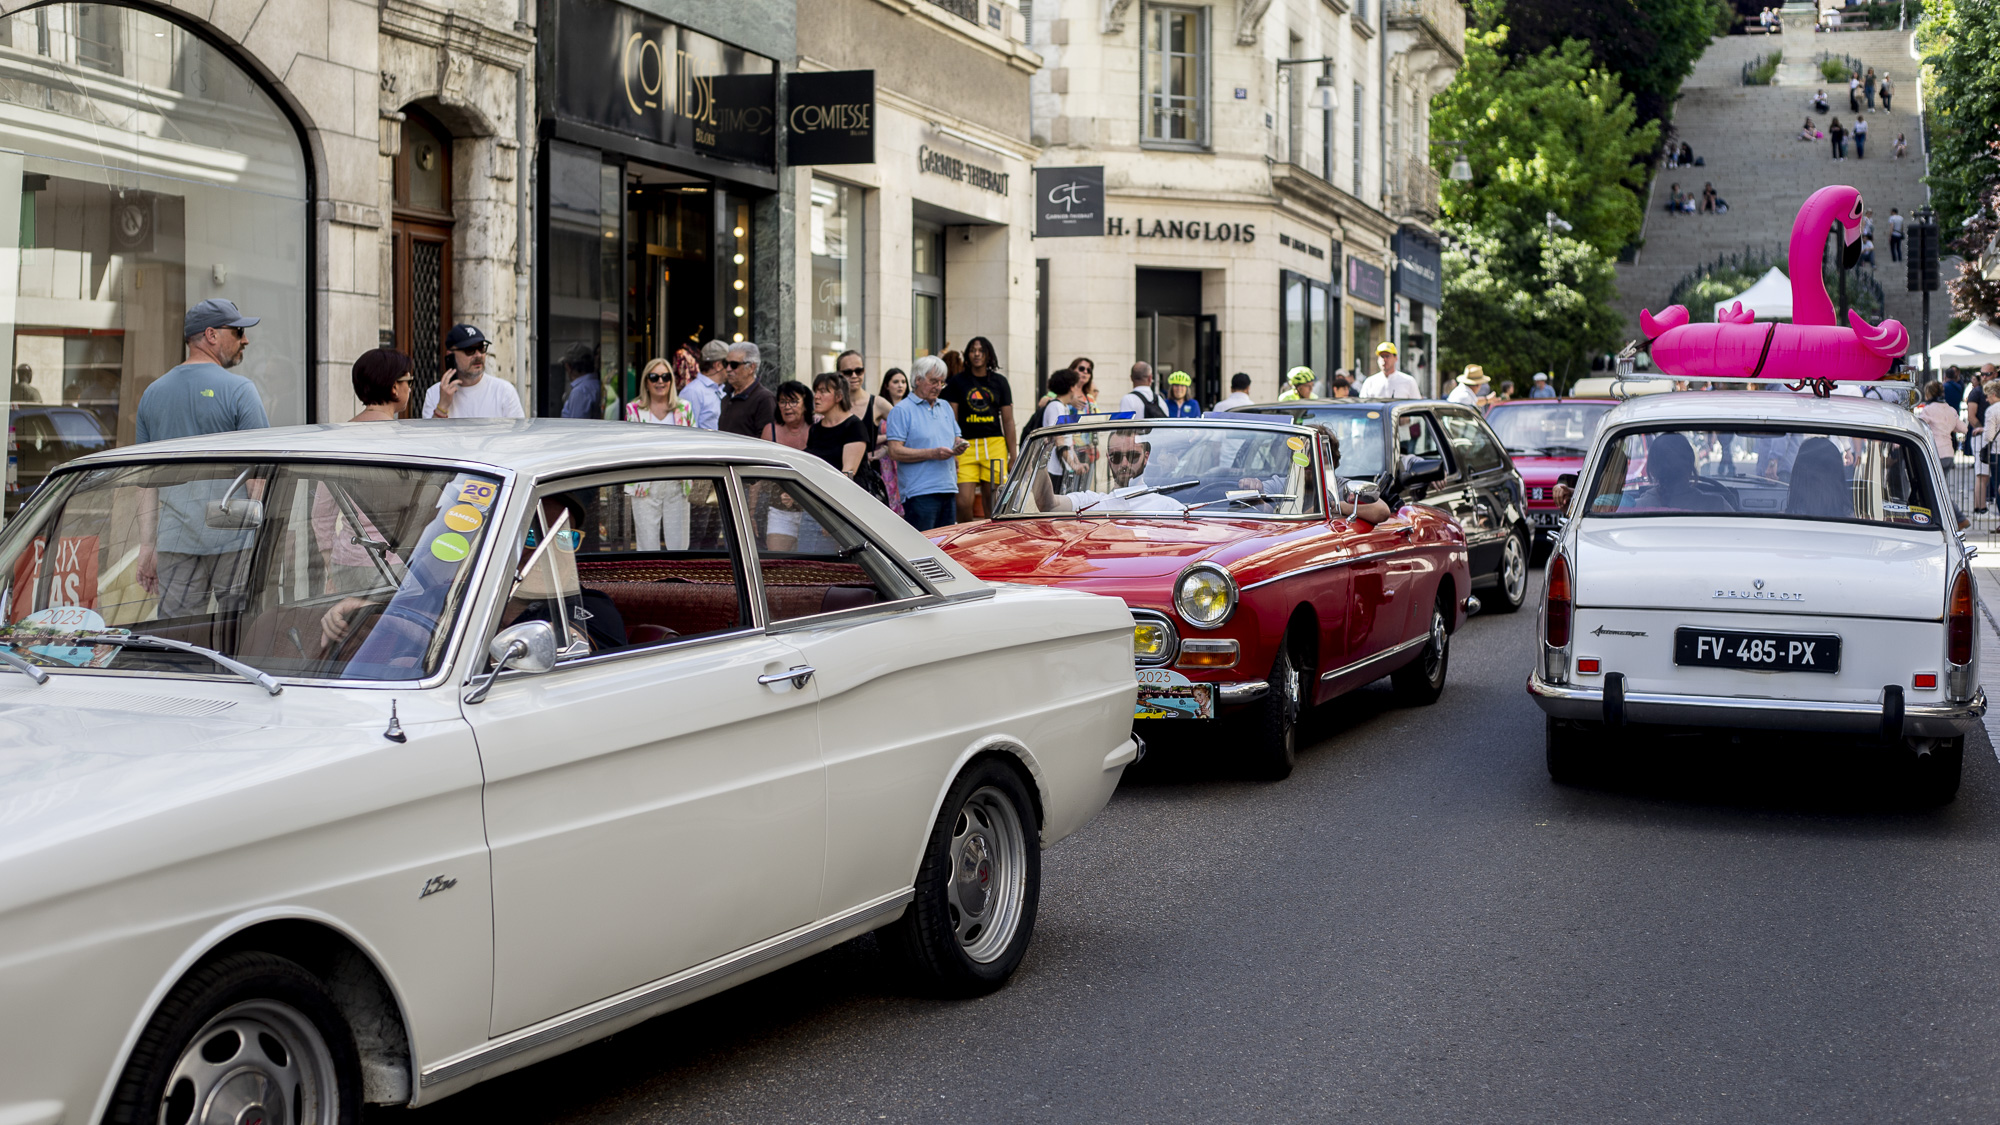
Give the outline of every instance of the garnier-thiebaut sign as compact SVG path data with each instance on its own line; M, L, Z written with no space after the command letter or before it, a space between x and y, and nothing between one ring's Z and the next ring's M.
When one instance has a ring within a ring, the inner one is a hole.
M566 0L559 8L556 38L557 69L554 104L558 116L692 152L768 167L775 166L776 80L773 61L610 0Z

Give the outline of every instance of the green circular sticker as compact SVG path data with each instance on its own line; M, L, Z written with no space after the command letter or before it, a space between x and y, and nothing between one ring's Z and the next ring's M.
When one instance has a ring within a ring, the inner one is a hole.
M1293 453L1292 459L1295 464L1301 466L1308 466L1311 462L1311 458L1308 453L1302 451Z
M454 532L446 532L435 537L430 544L430 551L437 559L449 563L456 563L463 560L470 552L470 544L464 536Z

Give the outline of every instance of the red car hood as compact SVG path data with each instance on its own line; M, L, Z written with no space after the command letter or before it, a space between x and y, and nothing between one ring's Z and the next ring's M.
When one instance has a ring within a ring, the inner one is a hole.
M1146 519L1091 518L1015 519L961 525L932 532L933 540L976 575L984 579L1153 577L1174 575L1191 562L1249 538L1261 538L1275 530L1269 524L1221 519L1168 520L1155 517ZM1295 530L1294 525L1278 525L1285 533Z
M1560 474L1581 472L1584 457L1517 456L1511 458L1515 468L1520 472L1524 485L1531 486L1552 486Z

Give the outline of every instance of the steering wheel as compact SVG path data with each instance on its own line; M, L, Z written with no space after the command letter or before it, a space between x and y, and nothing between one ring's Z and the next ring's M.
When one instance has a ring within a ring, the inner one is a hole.
M1720 497L1731 511L1740 511L1740 504L1731 489L1711 479L1697 476L1692 482L1695 490L1710 495Z

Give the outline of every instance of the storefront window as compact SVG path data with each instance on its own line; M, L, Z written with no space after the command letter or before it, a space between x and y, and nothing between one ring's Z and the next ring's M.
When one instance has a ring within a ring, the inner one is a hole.
M920 220L913 224L912 295L912 354L917 356L938 354L943 347L944 302L944 268L943 227Z
M862 348L862 268L864 248L863 192L842 183L814 178L811 191L811 242L813 295L811 337L815 373L833 370L836 356L848 348Z
M86 451L133 442L137 401L151 381L184 359L182 328L187 307L210 297L228 298L260 320L237 372L253 381L274 426L307 421L308 192L300 137L274 101L236 63L180 26L149 12L108 5L57 4L0 17L0 215L19 216L1 227L0 286L0 360L11 373L6 511L9 515L52 467Z
M1280 271L1283 297L1280 368L1285 371L1297 366L1308 366L1322 380L1327 379L1334 364L1330 323L1332 292L1330 284L1287 271ZM1323 393L1330 384L1322 382L1319 388Z
M584 396L571 396L577 385L599 377L599 361L605 360L614 377L618 373L622 260L621 224L622 174L617 164L605 163L599 151L554 142L549 151L548 210L549 237L544 262L548 287L548 332L544 347L547 364L542 382L540 414L560 417L568 406L573 416L596 417L604 412L576 407Z

